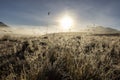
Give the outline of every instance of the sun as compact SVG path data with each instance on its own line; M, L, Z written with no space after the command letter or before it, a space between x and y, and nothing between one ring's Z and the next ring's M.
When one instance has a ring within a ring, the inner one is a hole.
M65 30L69 30L73 25L73 19L69 16L64 16L60 21L60 23L61 27Z

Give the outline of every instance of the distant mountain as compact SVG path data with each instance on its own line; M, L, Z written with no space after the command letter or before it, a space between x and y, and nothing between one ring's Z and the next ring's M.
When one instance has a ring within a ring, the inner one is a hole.
M10 27L8 26L2 22L0 22L0 28L5 28Z
M94 27L88 27L83 30L83 31L95 33L104 33L102 34L107 33L120 33L120 31L119 30L108 27L98 26Z

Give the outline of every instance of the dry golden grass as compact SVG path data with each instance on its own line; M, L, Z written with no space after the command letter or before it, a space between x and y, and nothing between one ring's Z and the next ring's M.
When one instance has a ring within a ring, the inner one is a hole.
M105 35L99 36L101 35L91 35L76 33L59 33L55 34L49 34L38 37L24 38L21 37L17 38L9 36L3 36L0 40L0 80L119 80L120 78L120 36L110 35L109 36Z

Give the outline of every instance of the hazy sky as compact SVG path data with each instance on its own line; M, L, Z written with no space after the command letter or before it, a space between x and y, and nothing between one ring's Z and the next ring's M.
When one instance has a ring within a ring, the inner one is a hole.
M21 26L19 25L35 26L39 26L58 25L57 19L61 18L65 14L67 14L71 16L74 20L77 27L81 27L84 25L88 25L95 24L100 25L113 27L119 29L120 29L120 0L0 0L0 21L1 21L10 25L16 25ZM48 17L48 12L50 12L50 14Z

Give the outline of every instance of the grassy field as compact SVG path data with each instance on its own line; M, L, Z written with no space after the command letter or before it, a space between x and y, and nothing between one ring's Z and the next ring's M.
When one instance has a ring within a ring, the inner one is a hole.
M14 37L7 35L3 36L0 40L0 80L119 80L120 78L120 35L104 35L106 34L98 35L90 35L82 33L58 33L54 34L49 34L38 37Z

